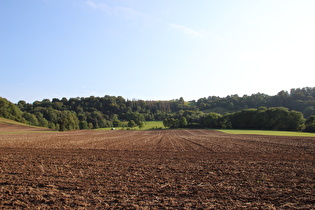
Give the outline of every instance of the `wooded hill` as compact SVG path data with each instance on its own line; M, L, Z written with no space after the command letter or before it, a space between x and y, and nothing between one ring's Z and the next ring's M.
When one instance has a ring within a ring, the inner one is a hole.
M219 128L237 128L291 130L305 130L312 131L312 115L315 115L315 88L303 88L291 89L290 92L286 91L280 91L277 95L273 96L259 93L250 95L245 95L241 97L237 95L232 95L225 97L221 97L211 96L194 101L185 102L183 98L167 101L159 101L127 100L120 96L88 97L53 99L46 99L32 103L27 103L21 100L16 105L3 98L0 98L0 116L33 125L41 126L59 130L86 129L92 129L105 127L132 126L136 125L141 127L145 121L160 120L164 120L164 125L168 127L196 127Z

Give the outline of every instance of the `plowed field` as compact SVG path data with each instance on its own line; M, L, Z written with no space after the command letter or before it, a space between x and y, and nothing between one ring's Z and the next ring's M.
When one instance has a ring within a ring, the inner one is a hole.
M6 128L5 132L0 133L0 208L11 209L27 208L32 209L43 208L72 209L102 209L110 208L133 209L193 209L197 208L212 209L315 209L315 138L266 136L254 135L232 135L210 130L168 130L146 131L86 131L19 133L8 133L10 129Z

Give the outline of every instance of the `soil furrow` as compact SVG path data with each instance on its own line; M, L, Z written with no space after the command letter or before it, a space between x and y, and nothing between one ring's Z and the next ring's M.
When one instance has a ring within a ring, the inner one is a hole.
M209 130L165 130L143 131L90 131L18 133L1 133L0 138L0 208L5 209L199 209L315 209L315 170L314 166L315 156L315 138L244 135L231 135Z

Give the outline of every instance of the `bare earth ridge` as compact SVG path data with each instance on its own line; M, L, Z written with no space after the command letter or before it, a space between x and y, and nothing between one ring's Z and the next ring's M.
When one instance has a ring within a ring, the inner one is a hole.
M175 208L184 209L198 208L211 209L315 209L315 138L248 135L232 135L210 130L167 130L145 131L87 131L16 133L19 129L0 124L0 207L7 209L34 208L80 209L102 209L106 208L137 209L171 209Z

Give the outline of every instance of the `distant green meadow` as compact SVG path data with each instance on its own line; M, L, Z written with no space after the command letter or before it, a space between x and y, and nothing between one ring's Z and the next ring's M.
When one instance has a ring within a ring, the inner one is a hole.
M113 129L122 130L147 130L160 129L164 129L163 121L149 121L145 122L143 127L141 129L137 126L132 128L126 127L116 127ZM95 129L98 130L110 130L113 128L98 128L100 129Z
M233 130L217 129L217 131L219 131L230 134L244 134L261 135L265 135L282 136L290 136L307 137L315 137L315 133L302 132L284 131L279 131L261 130Z
M259 130L246 130L220 129L216 129L214 130L220 131L224 133L231 134L242 134L261 135L265 135L284 136L288 136L307 137L315 137L315 133L301 132L285 131L281 131ZM114 129L120 130L148 130L161 129L165 129L164 124L163 126L163 121L147 121L141 129L137 126L137 127L130 128L126 127L117 127ZM46 128L40 127L32 126L21 123L3 118L0 117L0 123L11 124L29 126L29 127L45 129ZM3 133L27 133L46 132L51 132L55 130L49 131L45 130L41 131L40 130L38 131L27 131L5 132L0 132ZM95 129L98 130L110 130L113 128L101 128L99 129Z
M220 129L216 129L214 130L220 131L224 133L231 134L243 134L260 135L264 135L283 136L288 136L307 137L315 137L315 133L301 132L285 131L281 131L261 130L246 130ZM114 129L118 130L148 130L161 129L165 129L164 124L163 126L163 121L147 121L141 129L137 126L137 127L130 128L126 127L117 127ZM113 128L98 128L100 129L95 129L98 130L110 130Z

